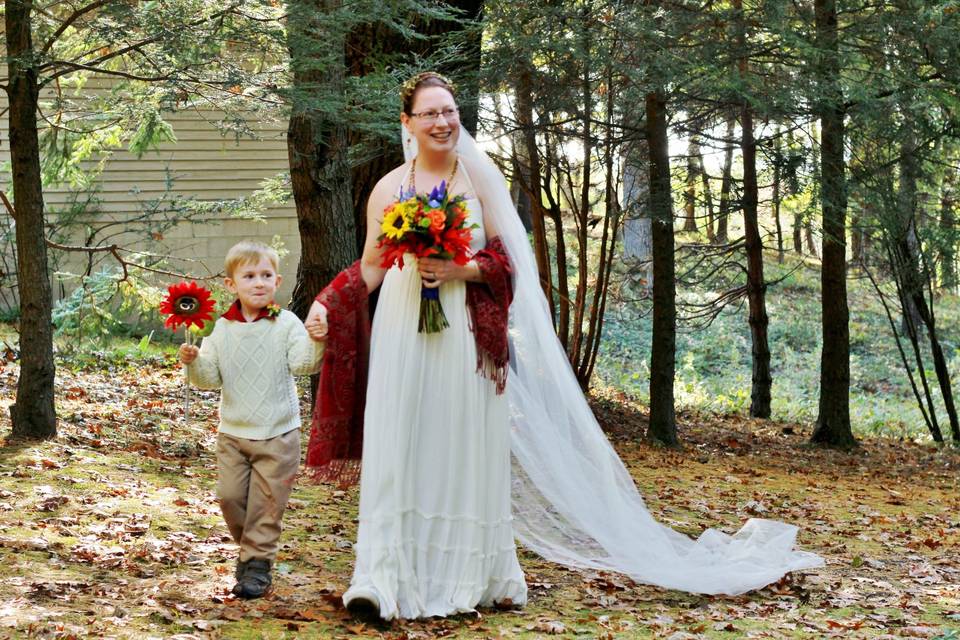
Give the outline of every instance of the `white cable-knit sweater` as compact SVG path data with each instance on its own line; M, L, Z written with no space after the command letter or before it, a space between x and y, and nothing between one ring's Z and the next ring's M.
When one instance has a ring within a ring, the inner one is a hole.
M245 323L219 318L210 336L203 339L198 356L186 369L188 379L198 387L207 389L222 388L219 431L237 437L253 440L269 439L300 427L300 410L294 376L312 374L319 371L325 343L312 340L298 317L290 311L282 310L276 318Z

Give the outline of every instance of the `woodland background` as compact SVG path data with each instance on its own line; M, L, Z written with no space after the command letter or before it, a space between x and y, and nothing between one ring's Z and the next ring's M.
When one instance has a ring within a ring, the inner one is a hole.
M3 6L7 135L2 197L3 398L12 430L0 455L0 549L16 551L14 590L0 612L12 634L245 633L252 616L273 633L487 634L736 635L953 635L957 617L956 445L960 436L952 376L959 366L958 229L960 6L954 1L497 2L233 1L8 0ZM290 308L302 315L314 294L357 255L364 232L363 204L377 179L400 161L397 89L421 69L439 69L457 82L464 124L482 140L506 174L530 237L558 336L608 432L659 515L694 532L760 513L797 522L807 529L802 544L827 556L830 566L807 587L790 582L733 602L671 594L657 613L663 594L608 575L588 580L524 558L541 597L527 613L492 613L496 625L477 630L474 619L380 630L350 629L333 602L349 565L327 559L350 535L355 496L304 486L303 513L293 516L289 587L262 611L215 599L209 562L229 556L209 495L209 412L187 425L179 409L172 337L157 330L156 306L164 284L196 273L177 255L173 229L214 224L218 218L261 219L280 201L295 205L300 249ZM287 123L288 168L253 189L219 198L184 198L170 175L164 196L131 211L104 213L93 198L106 158L126 152L134 163L177 139L171 122L186 113L209 113L226 140L255 140L263 122ZM93 631L79 604L118 598L134 578L143 589L172 594L178 580L200 581L187 603L154 598L155 607L119 603L112 629ZM182 508L198 516L186 525L146 507ZM78 196L45 207L54 189ZM725 627L724 616L762 625ZM46 614L24 617L39 602Z

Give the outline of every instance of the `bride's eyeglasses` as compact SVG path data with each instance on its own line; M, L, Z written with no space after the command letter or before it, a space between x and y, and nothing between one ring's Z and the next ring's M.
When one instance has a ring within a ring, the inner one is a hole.
M435 123L442 114L446 122L457 121L459 118L459 111L455 108L446 108L441 111L433 110L429 110L409 114L413 117L415 117L425 122Z

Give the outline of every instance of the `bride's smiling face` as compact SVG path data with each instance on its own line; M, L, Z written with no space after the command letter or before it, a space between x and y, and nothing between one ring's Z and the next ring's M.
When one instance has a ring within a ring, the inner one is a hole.
M456 145L460 129L459 112L454 97L446 88L438 86L431 86L418 89L414 97L409 113L401 113L401 119L403 124L416 140L420 150L437 152L452 151Z

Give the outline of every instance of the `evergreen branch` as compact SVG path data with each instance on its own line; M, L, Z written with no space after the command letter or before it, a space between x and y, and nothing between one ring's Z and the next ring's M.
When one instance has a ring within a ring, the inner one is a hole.
M123 72L111 72L97 67L105 62L150 44L160 41L162 37L158 35L137 42L107 53L87 63L78 63L71 61L52 61L39 66L38 71L60 67L69 67L53 73L40 84L41 88L56 78L76 70L90 70L102 73L116 75L123 75ZM232 13L239 4L237 4L203 18L194 21L182 27L188 29L217 20L228 14ZM127 75L132 79L150 81L168 80L170 76L155 78L144 78ZM88 52L78 57L83 58Z
M907 91L914 90L916 85L908 86L897 86L870 96L870 100L879 100L896 95L902 92ZM939 71L927 76L921 76L916 79L915 83L920 84L924 84L933 80L944 79L943 74ZM864 100L852 100L843 103L842 107L845 111L862 104Z
M75 10L74 13L67 17L45 43L40 51L43 55L49 50L60 36L77 20L84 15L114 1L115 0L96 0L85 7Z

